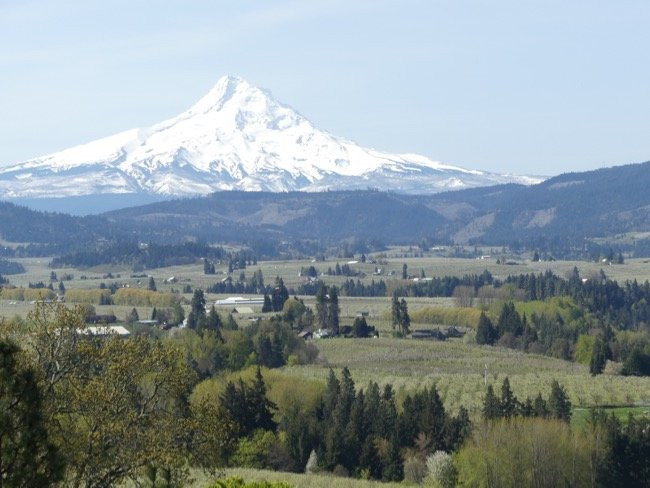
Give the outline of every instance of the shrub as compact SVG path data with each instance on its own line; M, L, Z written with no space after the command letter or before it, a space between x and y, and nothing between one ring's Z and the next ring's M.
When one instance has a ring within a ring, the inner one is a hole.
M267 481L254 481L246 482L241 478L235 477L231 477L223 480L217 480L207 488L294 488L290 484L278 481L271 482Z
M523 487L590 486L593 475L590 459L594 455L592 442L584 432L572 432L571 427L565 422L535 418L515 418L477 425L471 440L460 450L456 458L459 482L463 486L514 486Z
M427 475L427 466L423 459L420 456L414 455L406 458L404 462L404 479L409 482L418 484L422 482Z
M440 486L442 488L453 488L456 484L457 476L457 472L452 459L451 455L444 451L438 450L427 458L426 465L430 479L436 486Z

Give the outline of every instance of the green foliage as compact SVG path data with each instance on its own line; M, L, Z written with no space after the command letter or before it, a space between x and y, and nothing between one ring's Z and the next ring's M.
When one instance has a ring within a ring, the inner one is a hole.
M65 298L68 303L85 303L97 305L112 304L112 299L110 290L94 289L87 290L81 289L70 289L65 292Z
M82 311L69 309L61 305L39 304L28 318L26 334L22 336L33 363L43 395L44 414L53 439L67 462L66 479L73 485L93 488L113 485L138 474L145 464L172 466L184 453L180 443L185 427L183 402L196 379L179 350L168 344L143 337L134 337L124 340L117 337L99 338L81 336L78 331L84 328Z
M451 325L464 327L477 328L482 312L475 308L423 307L410 312L411 322L416 323L438 325Z
M276 435L273 432L260 429L255 431L249 436L240 439L236 450L229 462L235 466L247 468L254 468L261 469L270 467L270 458L273 448L278 442Z
M231 477L223 480L217 480L207 488L292 488L294 485L279 481L269 482L271 481L254 481L246 482L241 478L235 477Z
M607 360L610 355L609 349L603 338L599 336L595 338L592 349L592 352L589 365L590 373L594 375L602 373L605 366Z
M510 387L509 377L505 377L502 384L500 399L495 394L492 385L488 385L483 402L482 413L483 419L487 421L504 418L509 419L516 416L552 418L564 421L569 424L571 417L571 403L565 389L554 379L551 385L551 392L548 400L544 400L539 392L533 402L529 397L525 402L519 401L513 393Z
M456 458L456 467L458 471L458 482L460 486L536 487L551 488L559 486L592 487L593 469L590 462L591 445L589 436L572 431L566 423L542 419L515 418L478 425L470 441L461 449Z
M650 354L639 348L636 348L629 353L624 362L622 367L621 374L628 376L630 375L641 376L650 376Z
M315 316L318 326L323 329L329 329L333 331L335 335L339 333L339 321L340 309L338 299L338 290L336 286L329 287L325 285L321 285L316 295L316 314Z
M4 300L27 301L50 300L56 299L56 295L52 290L45 288L34 289L30 288L21 288L23 287L16 288L0 287L0 299Z
M490 345L494 344L494 343L497 338L497 331L494 327L491 320L487 316L486 314L482 312L476 329L476 342L480 345L485 344Z
M282 278L276 277L275 283L272 291L271 298L271 305L272 311L278 312L282 310L285 302L289 299L289 294L287 289Z
M593 350L596 337L592 335L586 334L581 334L578 338L576 345L575 356L575 360L580 363L589 366L592 359Z
M159 292L142 289L128 288L118 288L113 296L113 304L118 305L155 307L173 307L178 301L177 295L167 292Z
M650 478L650 421L646 418L636 418L630 415L625 423L621 423L614 415L608 416L602 411L594 410L587 426L587 430L592 436L596 450L594 457L596 474L595 478L599 486L608 487L646 487Z
M50 441L42 409L42 394L37 383L35 371L29 366L25 366L20 363L18 346L0 339L0 485L8 487L51 486L62 479L64 464L56 446Z
M407 303L403 297L400 301L396 292L395 294L394 292L391 303L391 324L393 328L397 328L397 331L403 336L409 333L411 321L408 311Z

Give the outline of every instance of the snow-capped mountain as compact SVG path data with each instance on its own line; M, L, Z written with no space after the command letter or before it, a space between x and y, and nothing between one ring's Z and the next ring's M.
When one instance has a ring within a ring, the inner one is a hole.
M427 193L512 182L531 184L539 182L540 178L498 174L469 170L437 162L416 154L390 154L366 148L318 129L304 117L289 107L278 102L268 93L239 78L227 76L221 78L209 93L188 110L175 117L147 128L130 130L49 155L0 168L0 198L45 198L103 194L146 194L176 196L204 194L219 190L312 191L335 189L373 188L413 193Z

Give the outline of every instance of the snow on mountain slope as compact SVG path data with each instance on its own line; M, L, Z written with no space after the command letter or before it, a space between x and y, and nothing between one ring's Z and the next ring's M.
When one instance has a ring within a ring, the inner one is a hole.
M221 78L209 93L188 110L173 118L144 129L133 129L53 154L0 168L0 198L45 198L114 193L142 193L176 196L210 193L217 190L314 191L333 189L375 188L413 193L426 193L511 182L530 184L540 182L539 178L488 173L443 164L415 154L389 154L362 147L318 129L300 114L274 100L271 95L240 78L227 76Z

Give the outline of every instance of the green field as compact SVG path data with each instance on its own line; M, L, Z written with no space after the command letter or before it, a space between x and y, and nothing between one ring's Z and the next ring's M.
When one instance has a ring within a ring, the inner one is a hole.
M399 394L435 383L449 408L455 409L464 404L476 417L485 389L485 381L499 387L503 378L509 376L515 394L522 399L541 391L547 394L552 380L556 379L567 388L572 402L577 407L600 405L650 405L650 381L642 378L602 375L592 378L584 366L543 356L532 355L509 349L476 346L459 339L437 342L390 338L391 327L387 314L390 309L390 298L362 298L340 297L341 325L351 324L358 312L363 310L369 312L369 323L380 330L382 338L361 340L347 339L321 340L315 341L321 352L319 364L283 368L284 374L323 379L331 368L348 367L360 387L371 380L394 385ZM486 269L502 279L511 274L542 272L548 269L561 276L566 276L576 265L584 277L598 272L603 266L599 263L565 261L545 262L518 261L520 265L497 265L494 258L480 260L437 257L402 257L409 249L393 247L383 258L382 264L356 263L349 266L366 274L362 281L382 279L398 282L403 263L407 264L410 272L419 275L421 269L429 276L462 275L468 273L480 273ZM54 269L57 275L71 274L74 278L64 282L67 289L97 289L102 282L108 285L113 282L132 288L146 288L150 275L154 278L159 291L180 291L186 285L196 288L204 288L223 278L226 264L217 264L217 275L204 275L201 264L145 270L146 277L130 277L134 273L127 267L101 267L89 269ZM295 261L264 261L243 271L248 275L261 268L267 283L271 283L275 276L281 276L289 287L297 287L302 281L299 272L302 267L313 265L321 271L350 261L346 259L331 259L327 262ZM49 283L51 269L46 258L18 259L26 267L26 274L8 276L14 286L27 286L31 281ZM606 266L604 270L611 278L645 280L650 278L650 265L642 260L628 260L625 265ZM0 317L26 316L34 305L27 302L0 300ZM454 307L454 300L450 298L409 298L409 311L429 306ZM104 305L94 307L101 314L113 312L121 321L133 306ZM149 307L137 307L140 318L149 318L153 309ZM346 277L322 276L327 284L341 283ZM241 326L245 326L250 316L235 316ZM382 268L382 276L371 276L376 266ZM307 305L314 307L314 297L303 297ZM209 294L206 298L210 301L226 296ZM413 323L412 328L427 328L431 325ZM176 278L176 283L165 283L170 276ZM186 308L192 294L185 294ZM254 316L260 315L260 307L255 307ZM220 312L229 313L230 309L222 308Z

